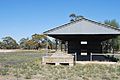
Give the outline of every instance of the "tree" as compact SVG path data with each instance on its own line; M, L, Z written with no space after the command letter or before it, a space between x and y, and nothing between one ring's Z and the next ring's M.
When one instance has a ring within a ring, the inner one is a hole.
M32 40L38 44L36 48L39 49L37 48L42 48L46 46L46 38L48 38L44 35L38 34L33 34L32 36Z
M52 49L53 43L46 35L37 34L33 34L32 36L32 40L38 43L37 47L38 45L38 48L44 48L49 47L47 48Z
M74 14L75 13L73 13L68 16L72 19L70 20L71 22L82 19L83 17L84 16Z
M48 48L52 49L50 48L52 48L52 44L53 44L51 40L45 35L37 34L33 34L31 37L31 39L26 38L28 39L24 38L23 38L19 41L20 47L20 48L25 49L35 49L46 48L48 43Z
M120 25L119 24L115 19L111 20L105 20L104 23L108 25L110 25L115 28L119 28Z
M15 49L19 48L19 46L16 41L16 39L15 41L12 37L8 36L3 38L2 37L2 42L4 46L2 47L5 49Z
M69 21L74 21L76 17L76 14L73 13L68 16L72 19Z
M112 49L119 50L120 46L119 47L120 43L120 37L119 36L108 40L103 43L106 44L106 47L111 50L108 51L114 50ZM119 23L115 20L105 20L104 23L113 27L114 28L119 28Z
M27 48L30 49L38 49L38 45L39 47L38 43L32 40L28 40L26 43Z
M19 42L20 48L24 49L28 49L28 47L26 43L29 39L27 38L22 38Z
M3 44L0 40L0 49L3 49Z
M23 38L19 41L20 45L20 48L23 49L38 49L38 43L35 41L31 39L29 41L29 38Z

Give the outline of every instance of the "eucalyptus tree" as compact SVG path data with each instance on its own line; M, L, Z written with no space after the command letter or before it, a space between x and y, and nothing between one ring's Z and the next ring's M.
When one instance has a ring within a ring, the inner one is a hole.
M16 41L16 40L9 36L2 38L3 48L6 49L15 49L19 48L19 46Z
M77 14L73 13L68 16L72 19L69 21L73 22L71 21L75 21L76 15Z
M110 52L111 50L115 51L112 49L119 50L120 46L120 36L113 38L106 41L105 40L103 44L105 44L107 45L106 46ZM111 27L115 28L119 28L120 26L118 22L114 19L115 20L105 20L104 23L111 26ZM105 45L104 45L104 46L105 46Z
M68 16L72 19L70 20L71 22L82 19L84 17L80 15L77 15L74 13L73 13Z
M33 34L32 36L32 40L37 43L37 49L42 48L46 46L46 40L45 42L46 36L45 35L37 34Z
M3 44L0 40L0 49L3 49Z
M28 49L28 48L27 44L26 44L29 39L30 38L22 38L21 40L20 38L19 44L21 49Z
M53 43L46 35L40 34L33 34L32 36L32 40L38 43L37 47L38 46L37 48L46 48L47 45L48 48L52 48Z

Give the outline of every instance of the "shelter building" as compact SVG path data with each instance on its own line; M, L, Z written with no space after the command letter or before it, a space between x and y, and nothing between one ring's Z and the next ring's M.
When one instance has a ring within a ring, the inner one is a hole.
M62 41L62 43L67 44L65 48L66 51L67 49L67 53L70 54L76 53L77 55L77 60L90 60L90 53L100 53L104 52L102 50L102 46L101 42L106 40L111 39L119 35L120 35L120 30L113 27L109 25L104 24L91 20L87 19L83 17L82 16L79 20L73 21L63 25L57 27L49 30L45 32L44 33L44 34L54 38L58 39ZM82 55L84 53L87 55ZM62 50L62 47L61 48Z

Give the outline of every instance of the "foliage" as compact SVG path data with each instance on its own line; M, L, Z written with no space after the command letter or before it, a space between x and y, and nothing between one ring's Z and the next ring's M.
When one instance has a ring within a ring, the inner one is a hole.
M55 44L45 35L37 34L33 34L31 37L31 39L27 38L24 38L20 39L19 44L15 41L17 40L15 40L11 37L9 36L5 36L7 37L2 38L2 41L0 41L0 49L19 49L17 48L26 49L37 49L38 50L39 49L48 47L48 48L52 49L52 46Z
M115 28L119 28L120 25L119 24L115 19L111 20L105 20L104 23L111 26Z
M38 46L36 47L38 48L42 47L41 48L46 46L46 40L44 40L48 37L47 36L38 34L33 34L32 36L32 40L37 43Z
M38 49L38 45L39 47L38 43L32 40L28 40L26 43L26 45L28 48L29 49Z
M19 48L19 45L17 43L12 37L8 36L3 38L2 37L1 48L6 49L15 49Z
M8 75L9 74L8 71L9 73L9 68L3 67L5 68L1 68L0 71L0 75Z
M80 15L77 15L74 13L73 13L68 16L72 19L70 21L72 22L80 19L84 17Z
M105 45L103 45L106 49L107 51L109 48L109 51L114 50L112 49L119 50L120 46L119 47L120 43L120 37L119 36L115 36L114 38L107 40L102 43ZM105 20L104 23L111 26L111 27L115 28L119 28L120 27L118 22L115 20Z
M68 16L72 19L70 20L71 22L75 20L76 16L77 15L73 13Z
M26 43L29 39L27 38L22 38L22 40L21 38L19 42L20 48L24 49L28 49L28 47Z
M0 42L0 49L3 49L3 44L4 43Z
M20 45L20 48L25 49L37 49L37 50L41 48L46 48L48 43L48 48L52 48L53 42L45 35L37 34L33 34L31 37L31 39L26 38L28 39L24 38L23 38L19 41Z

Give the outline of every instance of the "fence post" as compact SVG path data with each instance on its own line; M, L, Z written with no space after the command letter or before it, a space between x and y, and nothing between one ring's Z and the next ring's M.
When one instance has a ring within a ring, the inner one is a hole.
M76 64L77 59L76 52L74 54L74 64Z
M75 61L77 61L77 53L75 53Z
M92 53L90 53L90 61L92 61Z

